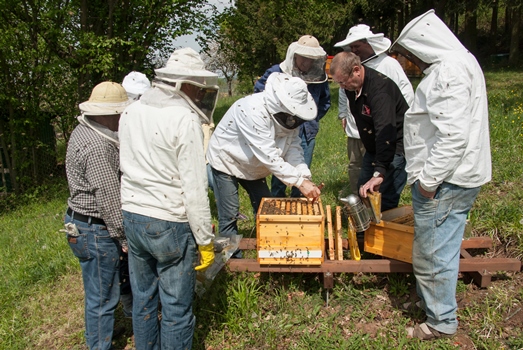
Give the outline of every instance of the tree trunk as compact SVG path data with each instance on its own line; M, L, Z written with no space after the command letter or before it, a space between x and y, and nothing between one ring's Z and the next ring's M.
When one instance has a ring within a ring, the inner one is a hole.
M232 97L232 87L233 77L229 78L227 78L228 94L229 97Z
M464 38L463 42L464 46L475 55L477 54L477 11L476 13L477 6L477 2L473 0L466 0L465 23Z
M440 17L442 21L446 23L446 14L445 10L447 2L447 0L439 0L441 1L437 1L437 3L435 7L436 14Z
M511 26L511 10L510 6L506 6L505 9L505 19L504 36L506 37L510 36Z
M518 7L513 7L511 14L512 24L510 39L509 64L513 64L517 63L519 56L519 45L521 13L521 7L517 6Z
M493 40L496 36L498 24L498 9L499 9L497 0L494 0L492 4L492 11L491 22L490 35Z
M13 107L11 103L12 102L8 102L9 106L9 125L10 133L9 131L10 137L10 148L7 152L11 161L9 169L9 174L13 190L16 194L20 194L20 187L17 178L18 178L17 173L17 168L18 164L16 160L17 156L18 147L17 146L17 142L14 131L15 129L12 124L14 123L15 115Z

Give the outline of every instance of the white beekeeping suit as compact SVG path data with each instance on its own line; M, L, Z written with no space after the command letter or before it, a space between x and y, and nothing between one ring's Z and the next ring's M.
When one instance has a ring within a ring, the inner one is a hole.
M317 111L316 105L305 84L301 79L289 76L283 73L274 73L269 76L266 89L262 92L253 94L239 100L231 106L218 125L216 130L211 139L207 153L207 157L213 168L220 171L238 178L248 180L255 180L264 178L272 173L287 185L300 186L304 179L310 179L311 174L310 170L304 162L303 151L300 145L299 126L285 127L275 118L281 114L288 114L297 117L302 122L313 119L316 115Z
M425 76L417 87L414 102L405 115L404 142L407 162L408 184L413 184L418 178L424 190L433 191L444 181L466 188L476 187L484 184L491 179L491 162L489 136L487 96L483 73L476 59L461 43L444 23L436 16L433 10L412 21L403 30L391 50L406 49L429 66L423 72Z

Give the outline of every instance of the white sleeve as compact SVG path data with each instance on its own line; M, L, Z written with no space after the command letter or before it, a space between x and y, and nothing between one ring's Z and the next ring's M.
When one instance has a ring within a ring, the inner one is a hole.
M204 137L201 125L196 114L190 113L187 118L187 123L184 123L185 127L178 131L179 141L176 148L183 200L189 223L195 239L198 245L207 245L212 242L214 236L212 232L210 207L208 196L208 186L206 166L203 143Z

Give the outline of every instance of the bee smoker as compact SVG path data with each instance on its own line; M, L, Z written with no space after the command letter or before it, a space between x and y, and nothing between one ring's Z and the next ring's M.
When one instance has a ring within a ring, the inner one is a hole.
M340 198L340 201L344 202L349 211L349 215L352 219L354 226L356 232L362 232L368 229L370 225L371 219L368 210L362 202L359 197L353 194L351 194L345 198Z

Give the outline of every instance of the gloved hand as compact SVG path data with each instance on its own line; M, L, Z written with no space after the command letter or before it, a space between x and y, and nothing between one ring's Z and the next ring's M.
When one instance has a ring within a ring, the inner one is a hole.
M203 246L198 246L199 251L201 256L200 261L201 264L194 269L197 271L201 271L203 272L209 267L213 264L215 258L214 249L214 245L212 241L210 244Z

